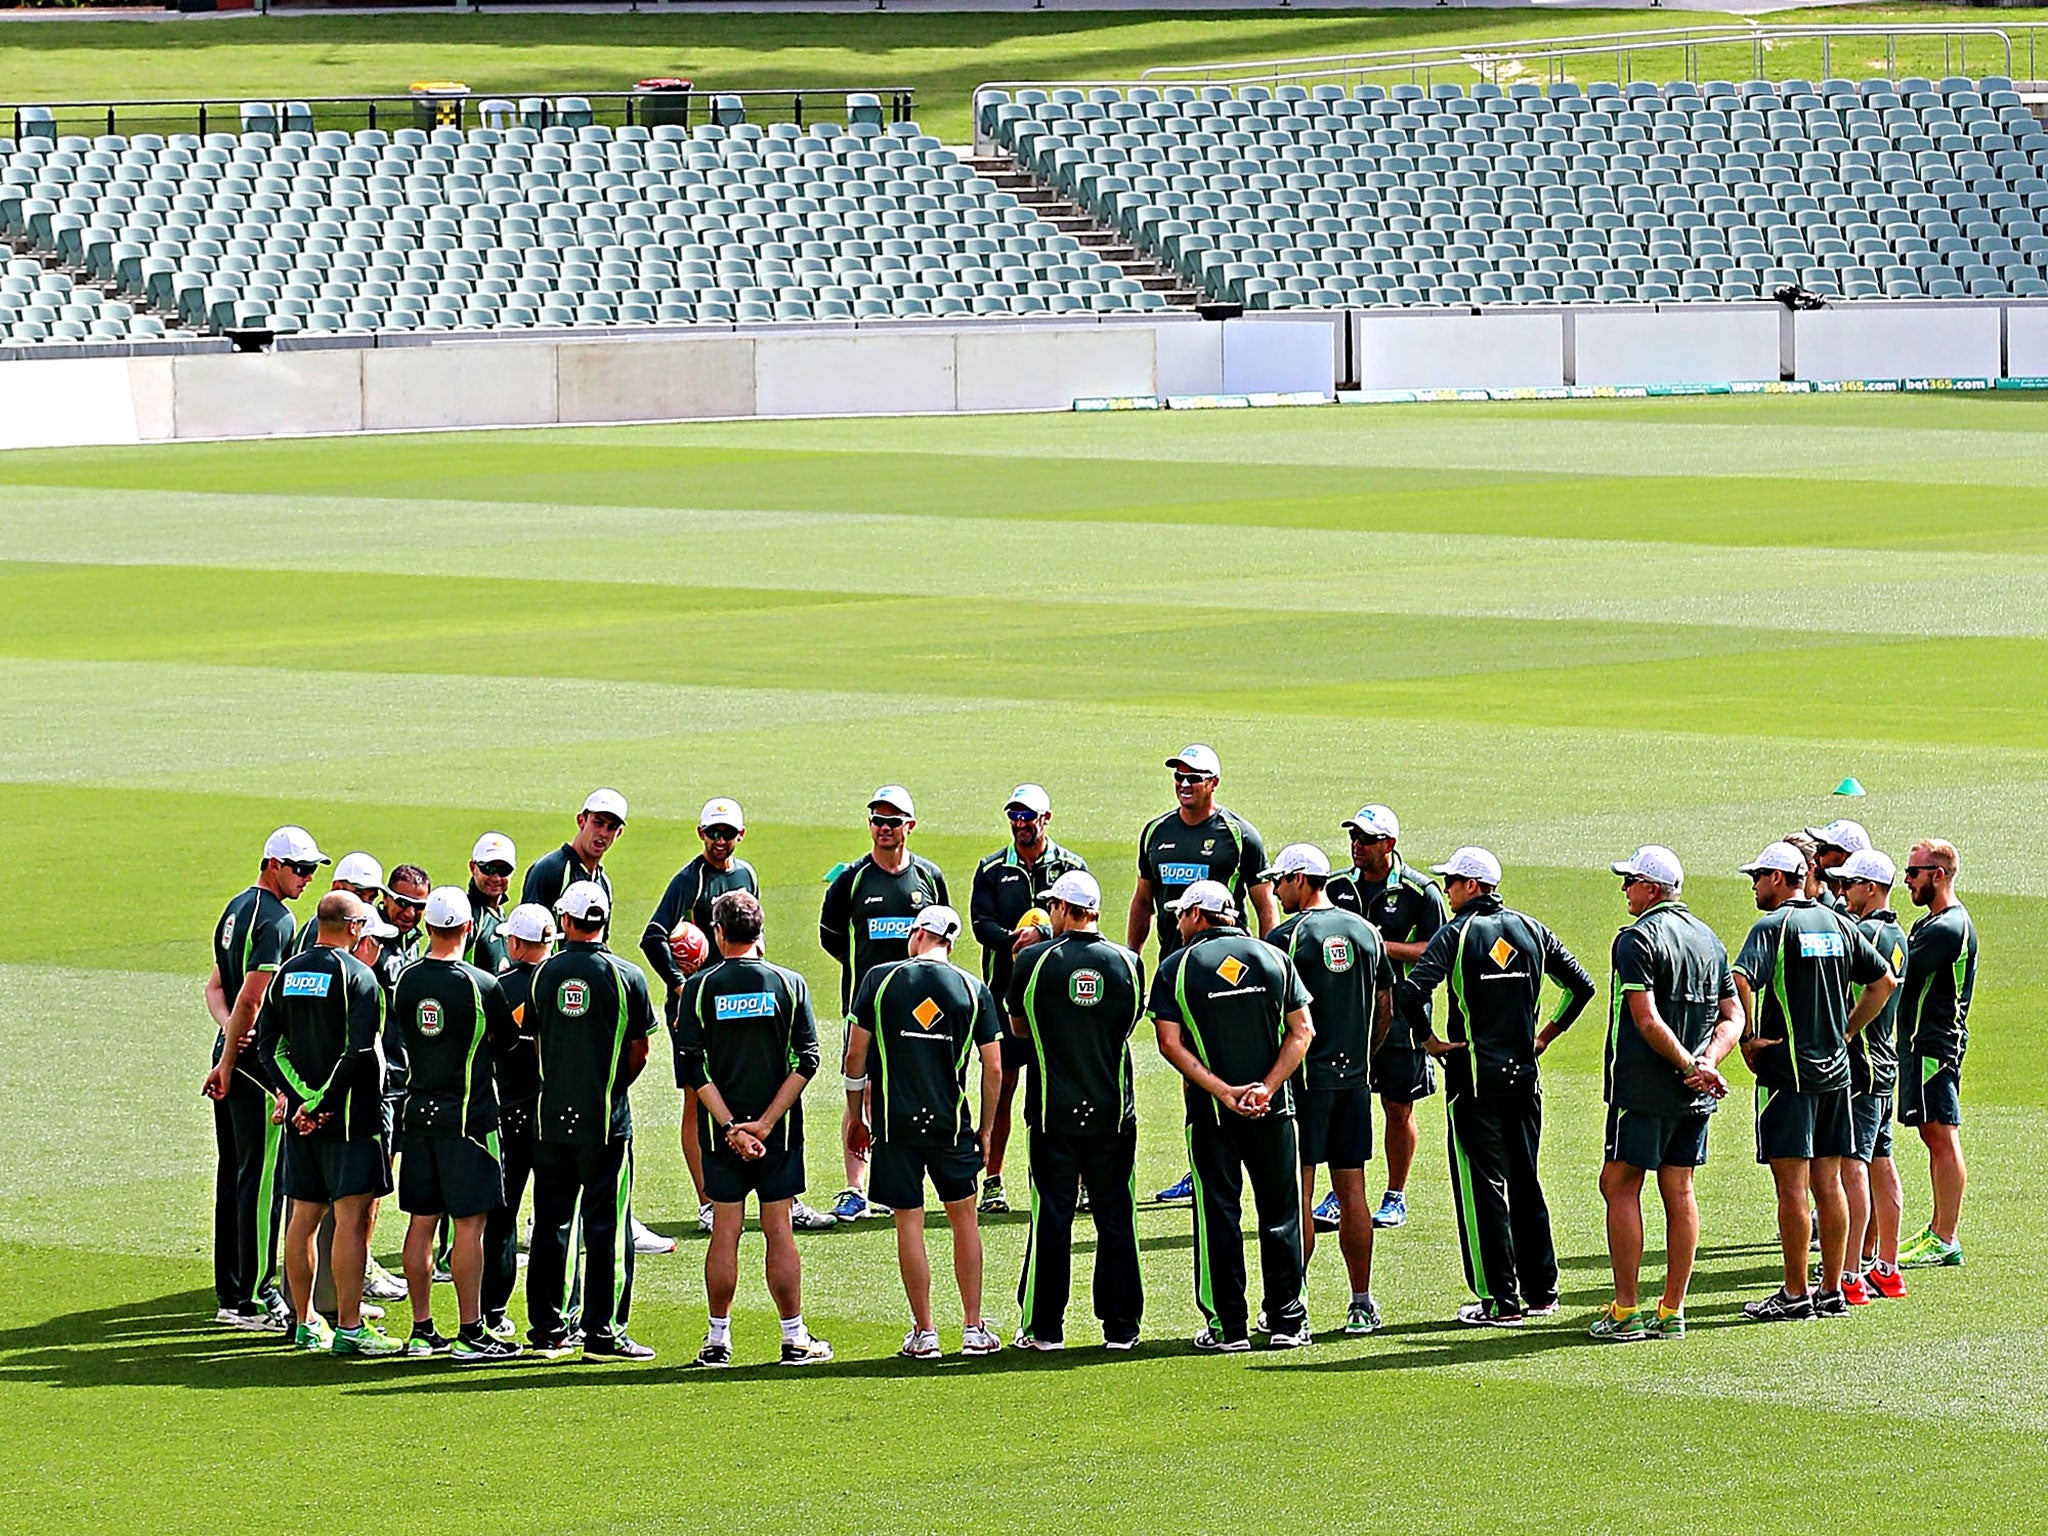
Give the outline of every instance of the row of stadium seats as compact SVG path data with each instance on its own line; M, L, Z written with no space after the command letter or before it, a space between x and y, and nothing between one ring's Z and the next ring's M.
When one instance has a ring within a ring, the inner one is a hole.
M2006 79L1942 79L1533 87L1243 87L985 93L978 104L981 127L1037 176L1211 293L1259 307L1746 298L1792 283L1841 297L2048 297L2048 135Z
M46 269L31 257L6 260L0 274L0 340L11 342L66 341L121 341L159 339L166 334L162 320L153 315L136 313L130 304L105 299L90 287L76 287L65 273Z
M0 141L0 233L193 327L379 331L1134 311L1167 307L1168 299L976 172L914 124L735 125L417 130Z

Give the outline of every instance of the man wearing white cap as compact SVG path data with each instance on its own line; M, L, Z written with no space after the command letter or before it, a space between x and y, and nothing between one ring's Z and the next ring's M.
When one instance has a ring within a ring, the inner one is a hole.
M1305 1062L1298 1110L1305 1261L1313 1256L1315 1226L1313 1208L1317 1167L1327 1165L1338 1210L1337 1231L1351 1289L1345 1333L1355 1336L1376 1332L1382 1321L1371 1291L1373 1212L1366 1193L1364 1166L1372 1157L1372 1096L1368 1071L1374 1047L1390 1028L1395 973L1378 930L1358 915L1335 907L1326 897L1331 863L1315 844L1299 843L1284 847L1266 874L1287 917L1265 937L1293 961L1310 996L1314 1033Z
M536 904L551 910L570 885L582 880L596 884L603 893L609 911L612 893L609 877L601 864L606 853L622 834L627 818L627 802L621 794L607 787L591 791L577 817L575 837L530 865L522 883L521 904Z
M952 1236L956 1279L963 1304L963 1355L992 1355L1003 1347L982 1313L983 1252L975 1201L976 1179L983 1164L987 1124L1000 1083L999 1016L986 984L950 963L951 949L963 925L949 905L923 906L910 921L907 959L878 965L863 977L848 1018L846 1143L849 1156L871 1156L871 1184L875 1200L893 1211L900 1270L914 1323L898 1353L910 1359L937 1359L942 1353L930 1303L930 1267L925 1238L924 1190L927 1177L942 1202ZM967 1096L969 1064L979 1055L982 1133L976 1134ZM859 1114L866 1077L873 1082L867 1121Z
M1684 1306L1698 1244L1698 1217L1693 1188L1694 1170L1706 1161L1708 1118L1727 1089L1718 1064L1736 1048L1741 1022L1725 945L1679 900L1685 874L1670 849L1649 844L1609 867L1622 878L1622 896L1633 921L1619 931L1612 948L1612 1007L1604 1052L1603 1085L1608 1109L1600 1189L1607 1208L1607 1242L1615 1283L1615 1297L1588 1331L1605 1343L1685 1336ZM1667 1275L1663 1295L1655 1309L1642 1306L1639 1285L1644 1236L1640 1191L1649 1173L1654 1173L1666 1218Z
M736 801L720 797L706 802L696 825L703 851L689 860L669 882L641 935L640 947L655 975L665 983L665 1022L673 1031L680 994L690 973L680 961L673 940L677 929L685 920L695 925L709 942L712 938L712 907L718 896L733 889L759 897L759 884L752 866L736 854L745 833L744 813ZM696 1132L697 1114L695 1089L683 1083L682 1145L697 1204L699 1230L710 1231L712 1214L705 1183L702 1152Z
M522 904L508 914L498 930L507 952L506 964L496 979L521 1033L503 1049L492 1052L499 1111L499 1156L505 1186L504 1201L489 1214L484 1233L485 1271L482 1286L482 1305L486 1331L509 1341L515 1334L505 1312L517 1282L519 1211L532 1171L537 1103L540 1087L537 1051L525 1024L532 974L548 956L557 935L552 913L536 904ZM580 1286L572 1279L572 1315L580 1311ZM580 1237L572 1234L571 1253L580 1247Z
M283 1129L273 1118L273 1087L258 1062L242 1060L244 1045L252 1041L258 1011L273 975L291 954L296 922L284 903L298 898L320 865L331 863L304 829L286 825L266 839L256 882L229 901L213 931L213 964L205 988L206 1005L219 1031L202 1091L213 1103L217 1159L214 1211L214 1265L218 1323L244 1329L281 1331L290 1324L277 1290L277 1245L283 1195L277 1176Z
M516 849L511 838L499 832L487 832L474 844L469 867L469 879L466 893L473 915L473 927L464 960L493 976L505 965L506 949L497 932L504 918L504 905L517 862Z
M1581 1014L1597 990L1586 970L1543 924L1506 906L1498 893L1502 869L1490 851L1468 845L1436 867L1454 918L1432 938L1423 956L1396 991L1396 1013L1425 1034L1426 1049L1445 1063L1448 1131L1453 1191L1467 1282L1477 1299L1459 1310L1458 1321L1473 1326L1517 1326L1528 1316L1552 1316L1558 1307L1558 1265L1538 1167L1541 1127L1540 1056ZM1444 1038L1435 1035L1422 1010L1432 991L1448 982ZM1564 992L1547 1022L1537 1023L1546 976Z
M1137 1342L1143 1304L1132 1187L1137 1128L1129 1040L1145 1007L1144 971L1140 957L1099 933L1100 887L1092 875L1078 868L1061 874L1044 894L1052 936L1020 950L1007 982L1008 1035L1022 1045L1029 1066L1025 1110L1030 1146L1031 1219L1019 1292L1019 1347L1044 1350L1063 1348L1065 1312L1070 1290L1072 1229L1083 1184L1094 1193L1089 1208L1096 1234L1093 1301L1107 1349L1128 1350Z
M410 1219L402 1253L413 1318L408 1356L450 1355L457 1365L485 1364L516 1357L518 1346L486 1333L481 1300L484 1230L489 1213L503 1203L504 1183L497 1147L498 1113L491 1053L510 1048L519 1029L496 979L462 959L472 931L474 913L464 891L448 885L431 891L423 917L428 939L426 953L401 975L392 1006L407 1045L408 1075L399 1117L399 1203ZM453 1342L438 1334L431 1314L435 1232L445 1217L454 1227L447 1261L457 1295L459 1331Z
M384 876L381 864L368 852L356 851L346 855L333 865L329 890L354 894L366 904L374 906L385 893ZM308 923L299 930L293 953L302 953L313 946L317 936L316 925Z
M1172 905L1182 944L1162 960L1147 1001L1162 1056L1182 1075L1193 1201L1195 1292L1206 1324L1192 1341L1199 1352L1237 1352L1250 1349L1241 1214L1243 1184L1250 1181L1256 1206L1265 1317L1272 1348L1294 1348L1313 1342L1304 1301L1304 1255L1293 1079L1313 1038L1308 993L1291 959L1243 930L1232 893L1218 881L1198 879Z
M1844 1297L1852 1304L1905 1296L1905 1284L1898 1265L1903 1193L1893 1156L1891 1120L1898 1076L1897 1017L1904 992L1901 987L1849 1042L1853 1149L1842 1167L1849 1222ZM1867 849L1852 853L1832 871L1841 889L1845 910L1902 982L1909 941L1889 903L1897 875L1893 862L1879 850Z
M1451 915L1440 888L1424 873L1407 866L1396 852L1401 829L1395 813L1385 805L1369 804L1342 824L1349 836L1352 867L1331 879L1326 892L1333 905L1363 917L1380 933L1397 972L1404 977ZM1418 1142L1414 1104L1436 1092L1435 1066L1415 1031L1398 1018L1374 1054L1369 1075L1383 1111L1387 1186L1373 1220L1376 1227L1398 1228L1407 1222L1406 1186ZM1334 1192L1317 1214L1333 1224L1337 1215ZM1426 1007L1423 1019L1425 1037L1430 1013Z
M971 928L982 952L982 977L996 999L1007 998L1015 953L1050 936L1049 930L1034 924L1027 932L1020 926L1026 914L1039 905L1040 896L1068 872L1087 870L1085 858L1053 842L1048 834L1052 813L1049 795L1039 784L1017 785L1005 805L1011 843L981 860L973 878L969 913ZM1011 1126L1012 1103L1029 1048L1024 1040L1005 1029L1002 1040L1003 1074L1001 1092L989 1126L989 1151L980 1209L986 1215L1009 1211L1002 1175Z
M1162 962L1183 942L1172 905L1195 882L1206 880L1221 884L1231 894L1235 911L1254 915L1261 935L1279 920L1271 889L1260 877L1267 862L1265 846L1257 830L1242 817L1215 803L1220 778L1220 758L1209 745L1191 744L1165 762L1173 770L1177 807L1145 825L1139 839L1136 882L1127 920L1127 947L1140 954L1157 920L1159 957ZM1164 1203L1193 1198L1192 1172L1153 1197Z
M913 798L904 786L892 784L879 787L867 804L872 850L850 865L839 866L830 875L820 915L820 944L842 966L841 1007L848 1016L861 981L877 966L908 958L912 920L925 907L950 903L945 878L937 865L910 852L907 840L917 824ZM850 1107L842 1132L846 1183L831 1211L842 1222L884 1212L871 1207L864 1190L868 1174L865 1160L853 1153L852 1118L857 1112Z
M1808 866L1801 851L1781 840L1739 868L1751 878L1759 917L1733 965L1746 1023L1741 1050L1757 1082L1757 1161L1773 1171L1785 1282L1774 1295L1744 1304L1744 1315L1757 1322L1847 1315L1849 1308L1840 1288L1846 1257L1847 1213L1840 1165L1853 1149L1851 1080L1847 1041L1873 1019L1897 985L1885 961L1852 921L1804 895ZM1821 1245L1821 1286L1818 1296L1809 1295L1807 1260L1811 1222L1816 1211ZM1851 987L1865 988L1851 1008Z
M561 1359L575 1348L569 1318L573 1229L579 1217L587 1269L582 1312L582 1352L585 1360L650 1360L655 1353L627 1334L635 1260L630 1231L633 1126L628 1090L645 1065L654 1017L644 973L609 953L601 939L612 913L609 896L595 881L575 881L556 902L565 942L532 976L524 1030L535 1037L540 1079L533 1175L534 1219L527 1280L530 1340L544 1359Z
M1870 849L1872 844L1869 834L1859 822L1839 817L1823 827L1805 827L1805 836L1814 843L1813 872L1822 882L1819 901L1837 910L1843 910L1843 900L1838 891L1839 876L1835 871L1853 854Z

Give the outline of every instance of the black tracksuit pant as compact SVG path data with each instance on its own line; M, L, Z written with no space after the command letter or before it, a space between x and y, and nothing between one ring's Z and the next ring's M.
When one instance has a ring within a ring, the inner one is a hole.
M213 1104L217 1165L214 1211L214 1264L217 1305L225 1309L266 1301L278 1291L279 1236L284 1202L280 1166L284 1127L272 1122L273 1097L241 1069L232 1073L228 1095Z
M537 1342L556 1339L570 1329L574 1226L580 1217L587 1268L581 1325L587 1339L612 1340L626 1333L635 1263L629 1216L633 1164L631 1139L592 1144L534 1141L532 1164L534 1224L526 1279L530 1336Z
M1194 1250L1196 1299L1214 1335L1227 1342L1248 1338L1247 1280L1241 1224L1243 1186L1249 1180L1256 1208L1264 1306L1270 1327L1279 1332L1297 1332L1306 1316L1303 1298L1305 1274L1297 1129L1292 1116L1248 1119L1218 1107L1216 1120L1201 1119L1186 1128L1194 1185Z
M1072 1235L1081 1184L1084 1180L1091 1196L1091 1215L1097 1239L1092 1300L1106 1341L1134 1340L1138 1335L1143 1303L1134 1215L1134 1171L1136 1127L1134 1122L1113 1135L1077 1136L1031 1130L1028 1144L1031 1205L1026 1255L1018 1289L1022 1331L1041 1341L1061 1341L1071 1286Z
M503 1314L516 1287L518 1274L519 1211L533 1167L535 1102L530 1100L522 1104L501 1106L497 1145L504 1178L504 1202L488 1215L484 1235L484 1271L481 1289L481 1309L488 1318ZM574 1301L562 1309L566 1326L575 1326ZM570 1250L573 1264L576 1246L572 1236Z
M1512 1312L1557 1300L1559 1276L1548 1208L1538 1178L1541 1113L1541 1093L1503 1098L1462 1095L1447 1103L1452 1184L1467 1283L1481 1302L1494 1311Z

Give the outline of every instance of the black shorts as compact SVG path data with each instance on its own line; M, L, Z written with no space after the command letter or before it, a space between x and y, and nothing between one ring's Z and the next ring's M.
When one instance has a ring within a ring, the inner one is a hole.
M974 1196L983 1164L978 1143L972 1132L963 1132L956 1144L935 1146L901 1142L877 1142L871 1147L868 1195L876 1203L895 1209L921 1209L924 1204L924 1181L927 1174L942 1203L950 1203Z
M1933 1124L1960 1126L1960 1063L1950 1065L1933 1058L1902 1054L1900 1058L1897 1101L1899 1123L1910 1126Z
M1414 1102L1433 1095L1437 1090L1434 1062L1427 1052L1406 1043L1397 1043L1390 1037L1380 1051L1372 1057L1371 1070L1374 1092L1384 1099L1399 1102Z
M422 1135L408 1132L400 1137L398 1195L401 1209L413 1215L444 1215L458 1219L486 1215L504 1202L504 1183L501 1163L493 1148L467 1137Z
M1604 1153L1607 1162L1626 1164L1649 1172L1665 1166L1695 1168L1706 1163L1709 1114L1666 1116L1610 1105L1607 1110Z
M1852 1095L1852 1123L1853 1145L1849 1155L1856 1161L1867 1164L1878 1158L1891 1158L1893 1150L1891 1124L1893 1094L1889 1093L1859 1093Z
M1297 1095L1297 1121L1300 1165L1304 1168L1326 1165L1333 1170L1361 1169L1373 1157L1372 1089L1364 1084L1343 1088L1308 1088Z
M749 1194L755 1195L761 1205L792 1199L806 1189L803 1142L799 1135L783 1150L768 1153L758 1160L744 1161L724 1150L715 1150L705 1157L703 1167L706 1198L713 1203L744 1203Z
M1851 1090L1846 1086L1831 1091L1807 1092L1757 1086L1756 1140L1758 1164L1785 1159L1810 1159L1849 1156L1853 1148Z
M290 1132L285 1138L283 1161L283 1190L288 1199L324 1205L349 1197L389 1195L393 1188L390 1161L383 1139L349 1140L304 1136Z

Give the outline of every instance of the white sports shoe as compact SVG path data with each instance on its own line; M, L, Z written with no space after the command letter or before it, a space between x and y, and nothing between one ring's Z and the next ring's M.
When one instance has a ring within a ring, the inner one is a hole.
M898 1354L903 1357L922 1360L942 1358L942 1350L936 1330L913 1327L907 1334Z
M634 1250L636 1254L665 1254L673 1252L676 1247L675 1241L646 1227L636 1217L629 1217Z
M696 1219L698 1231L709 1234L713 1229L714 1219L713 1207L708 1201L699 1205Z
M807 1205L801 1198L792 1200L791 1220L795 1230L823 1230L835 1227L839 1224L838 1218L830 1212L820 1211Z
M970 1357L993 1355L1000 1352L1003 1346L999 1336L984 1323L964 1328L962 1354Z

